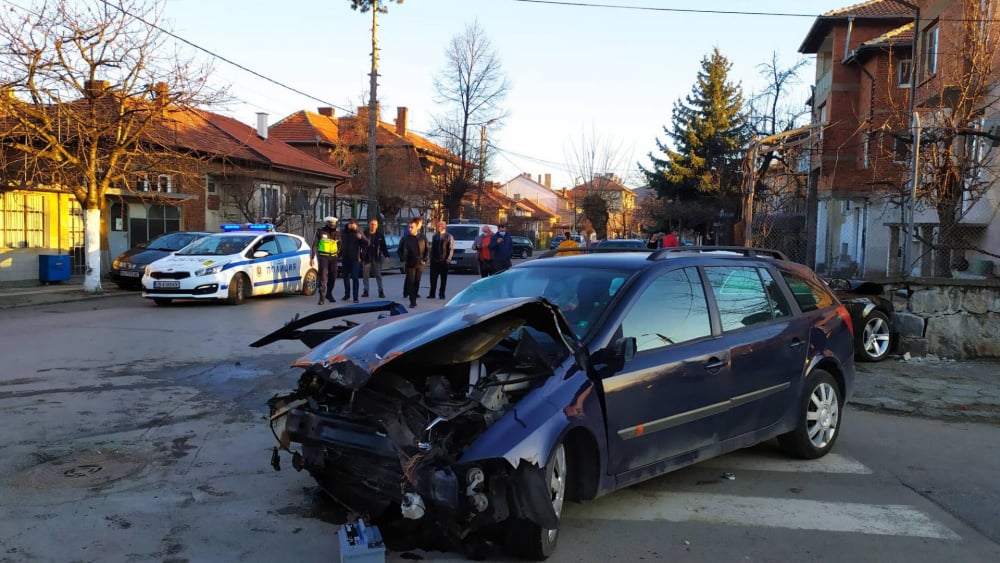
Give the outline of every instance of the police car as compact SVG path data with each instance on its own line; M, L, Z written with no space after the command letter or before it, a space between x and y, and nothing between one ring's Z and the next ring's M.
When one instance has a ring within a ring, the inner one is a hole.
M220 233L210 235L169 256L156 261L147 266L142 280L143 297L152 298L157 305L167 305L174 299L209 299L224 300L231 304L241 304L246 297L274 293L301 293L308 296L314 294L317 288L317 271L310 267L310 246L301 236L273 232L272 224L224 224Z

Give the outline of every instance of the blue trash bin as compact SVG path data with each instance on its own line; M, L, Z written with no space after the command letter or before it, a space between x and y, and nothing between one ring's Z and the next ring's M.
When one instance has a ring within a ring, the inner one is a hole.
M39 281L42 283L50 283L70 280L71 276L71 257L68 255L39 255Z

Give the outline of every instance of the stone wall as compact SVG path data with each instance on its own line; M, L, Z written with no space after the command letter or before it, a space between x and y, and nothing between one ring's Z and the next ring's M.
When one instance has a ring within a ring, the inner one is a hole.
M997 279L981 280L918 280L905 283L887 284L894 306L893 322L900 335L899 353L907 352L915 356L931 355L956 359L1000 357L1000 283Z

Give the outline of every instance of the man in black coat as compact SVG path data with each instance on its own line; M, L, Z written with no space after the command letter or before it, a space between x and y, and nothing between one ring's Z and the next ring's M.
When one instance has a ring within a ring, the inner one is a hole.
M362 267L362 259L368 245L368 240L359 229L357 221L351 218L342 236L341 249L342 268L344 272L345 300L352 298L354 303L359 303L359 284ZM350 287L347 286L350 280Z
M377 219L371 219L366 235L369 243L364 256L363 275L363 290L362 297L369 297L369 278L374 277L377 283L379 298L385 298L381 271L383 261L388 260L390 256L384 234L379 228L379 223Z
M420 276L429 256L429 248L426 238L419 233L419 224L417 220L412 220L408 226L408 234L401 239L399 245L399 255L401 262L405 267L404 296L410 298L409 306L412 308L417 306L418 287Z
M449 265L453 256L455 240L453 236L446 231L447 225L444 220L437 222L437 228L431 242L430 259L430 289L427 299L434 299L438 284L440 278L440 290L438 294L439 299L445 299Z

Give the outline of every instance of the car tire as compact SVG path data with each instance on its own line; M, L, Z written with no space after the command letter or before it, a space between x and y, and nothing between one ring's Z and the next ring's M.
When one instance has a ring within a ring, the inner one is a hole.
M527 256L530 257L533 255L533 249L528 249L527 252Z
M313 296L316 292L318 285L318 275L315 269L309 269L303 279L302 295L307 296Z
M247 278L243 273L238 273L230 280L227 301L227 303L231 305L237 305L242 304L245 298Z
M559 529L546 529L532 521L524 519L516 519L505 522L505 548L510 554L520 558L539 561L547 559L555 550L557 544ZM567 450L560 441L550 454L545 473L557 518L561 517L563 507L568 486Z
M878 362L883 360L887 357L890 350L891 326L888 316L879 310L872 310L865 320L856 345L856 359L868 362Z
M793 430L778 437L779 445L790 454L805 459L815 459L823 456L830 451L837 439L842 419L840 415L843 409L842 390L831 374L824 370L816 368L806 380L803 395L800 399L796 411L797 423Z
M161 306L168 306L172 303L172 299L168 298L154 298L153 300L156 305Z

